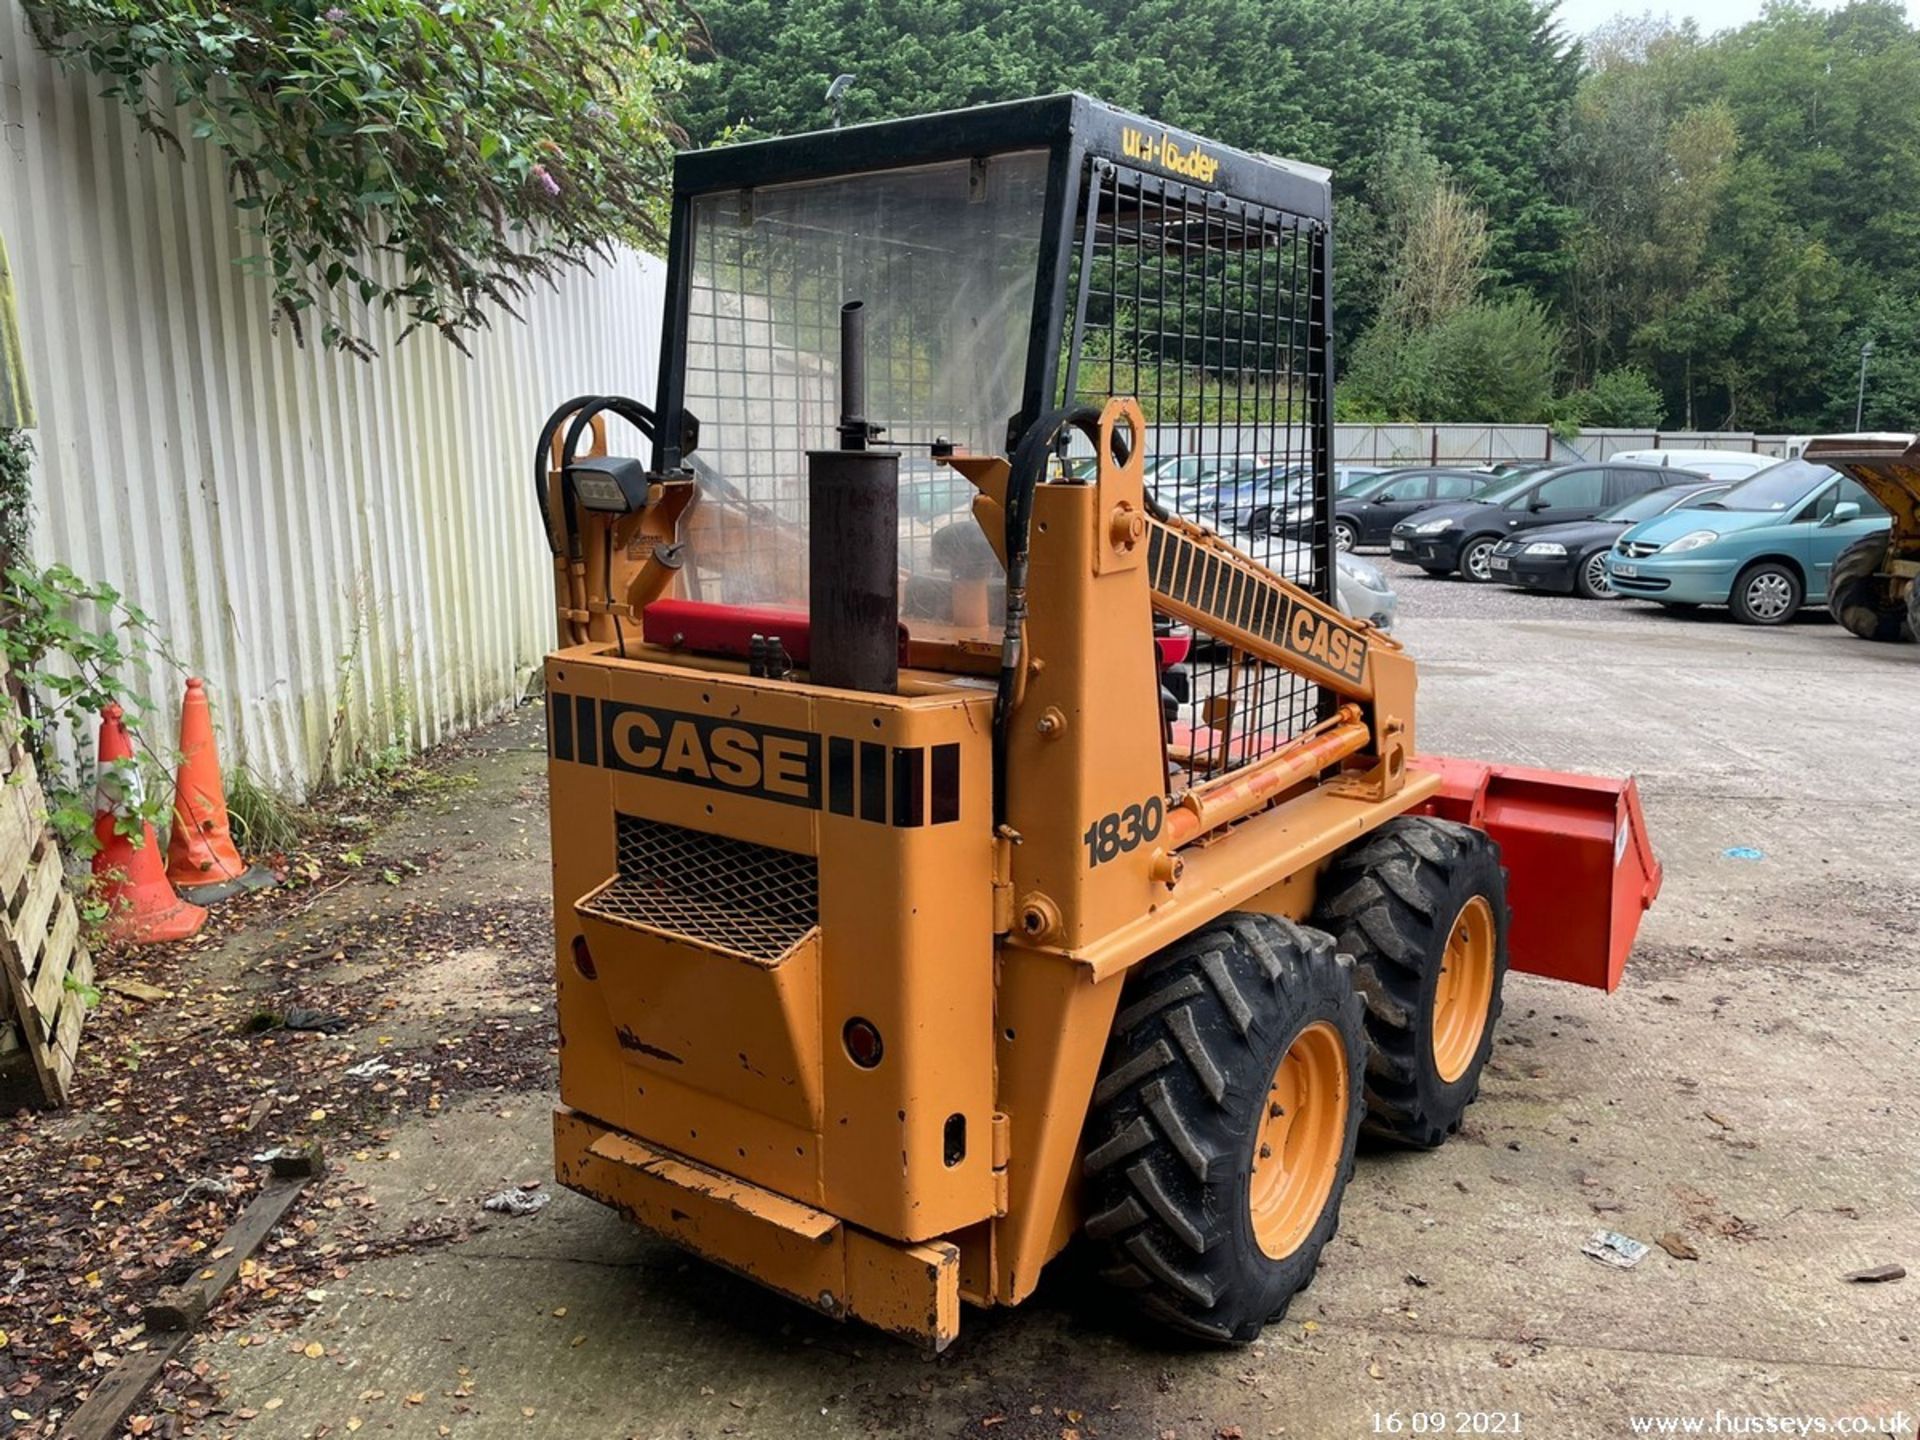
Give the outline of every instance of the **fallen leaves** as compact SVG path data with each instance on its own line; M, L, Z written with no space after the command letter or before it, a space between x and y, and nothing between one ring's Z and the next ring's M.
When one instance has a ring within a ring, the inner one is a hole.
M1677 1232L1668 1232L1658 1237L1656 1243L1668 1254L1677 1260L1696 1261L1700 1258L1696 1248Z

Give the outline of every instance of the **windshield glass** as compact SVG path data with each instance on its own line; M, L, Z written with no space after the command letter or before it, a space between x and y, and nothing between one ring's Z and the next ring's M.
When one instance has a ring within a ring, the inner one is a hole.
M1616 505L1598 515L1597 519L1610 522L1635 523L1664 514L1677 503L1675 491L1669 488L1647 492ZM1698 492L1704 498L1716 494L1713 490Z
M1827 467L1802 460L1792 460L1770 467L1699 508L1752 512L1777 512L1796 506L1815 488L1836 473Z
M1021 401L1036 279L1047 166L1045 152L991 156L972 179L968 160L698 196L692 201L683 404L702 424L694 462L705 492L685 527L693 594L708 600L805 606L808 600L807 451L838 446L840 309L847 300L863 301L866 327L866 413L887 430L880 443L901 450L900 545L902 616L997 633L1005 595L998 562L970 513L971 485L925 458L929 443L942 435L975 454L999 452Z

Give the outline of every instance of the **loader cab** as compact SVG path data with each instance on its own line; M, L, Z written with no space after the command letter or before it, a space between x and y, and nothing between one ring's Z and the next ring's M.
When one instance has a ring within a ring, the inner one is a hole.
M1287 474L1294 506L1302 489L1315 523L1286 542L1318 544L1305 584L1323 599L1332 595L1325 251L1331 202L1324 172L1211 144L1076 94L682 154L677 163L653 473L698 472L708 492L689 522L684 590L708 601L806 608L806 453L837 445L840 305L858 299L866 312L866 417L884 429L873 443L900 452L899 545L910 634L948 641L998 640L1005 579L993 556L983 604L974 575L955 575L943 562L984 563L971 538L934 539L953 515L922 488L946 492L953 472L926 463L936 444L969 455L1011 454L1019 436L1050 408L1137 395L1147 424L1148 490L1165 509L1216 524L1223 486L1258 473ZM1092 452L1079 435L1062 444L1065 473L1086 478ZM1244 536L1240 542L1260 561L1269 537Z

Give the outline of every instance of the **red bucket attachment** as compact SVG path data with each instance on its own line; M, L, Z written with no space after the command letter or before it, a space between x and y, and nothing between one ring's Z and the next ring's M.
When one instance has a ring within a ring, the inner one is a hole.
M1424 812L1481 828L1500 845L1509 883L1511 968L1515 970L1611 991L1619 985L1641 916L1659 894L1663 870L1652 849L1635 782L1424 755L1412 761L1415 768L1442 776L1442 788L1423 806Z

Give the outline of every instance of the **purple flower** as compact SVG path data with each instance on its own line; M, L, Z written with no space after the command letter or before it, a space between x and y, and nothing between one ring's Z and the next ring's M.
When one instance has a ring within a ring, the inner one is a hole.
M325 11L324 18L331 23L338 24L344 21L347 17L347 12L342 8L335 6Z
M536 164L532 168L530 173L549 197L558 197L561 192L561 188L558 182L551 174L544 165Z

